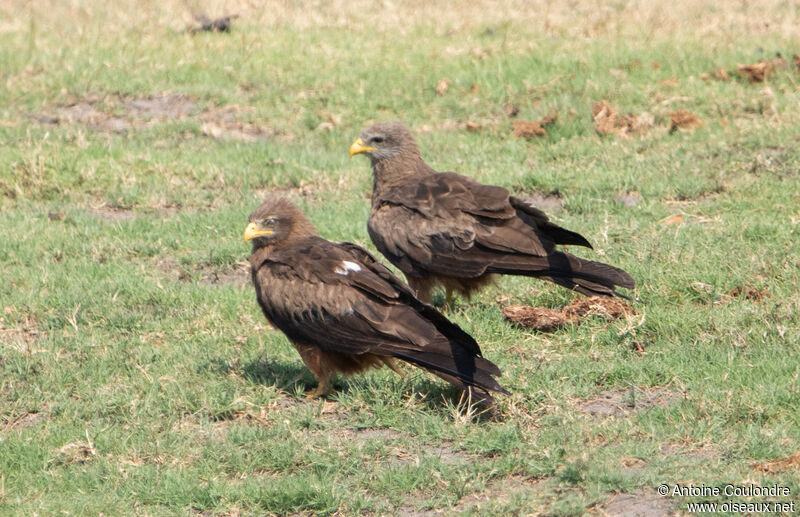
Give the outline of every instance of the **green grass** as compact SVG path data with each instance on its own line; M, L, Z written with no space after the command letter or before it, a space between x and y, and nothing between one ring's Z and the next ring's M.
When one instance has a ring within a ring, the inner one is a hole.
M487 0L440 13L426 3L410 8L363 2L243 10L231 34L184 34L184 3L88 3L51 7L1 7L0 47L0 515L113 515L410 514L419 512L575 515L598 513L619 493L634 494L644 504L685 510L686 499L654 496L659 483L723 486L729 483L787 486L800 507L798 470L759 470L754 463L786 458L800 450L800 77L789 56L800 51L797 6L765 0L720 11L699 2L680 2L668 13L654 3L538 10ZM500 365L510 397L499 397L498 419L472 418L445 383L412 369L404 379L386 370L336 381L337 392L325 401L306 401L302 393L315 382L283 335L267 327L240 263L250 252L240 237L248 215L267 192L280 190L300 204L325 237L365 244L371 177L366 159L347 160L348 145L372 121L400 118L415 129L428 163L519 192L560 191L564 207L553 219L587 236L596 248L576 253L623 267L637 279L636 317L610 322L596 319L546 335L509 325L500 306L516 303L562 308L574 295L555 286L522 278L506 278L471 301L460 300L449 316L476 337L488 358ZM592 120L592 105L603 98L622 113L652 114L653 125L631 136L598 135ZM700 79L705 72L773 57L779 51L788 63L761 84ZM148 119L126 109L126 101L167 92L184 95L192 105L184 117ZM270 135L258 140L207 137L207 118L226 106L238 107L237 117ZM123 133L64 120L65 107L82 101L134 124ZM544 138L514 139L506 106L519 108L518 120L534 120L558 109L559 119ZM588 415L581 404L606 392L621 392L637 409L609 418ZM668 132L671 111L690 110L704 121L695 131ZM634 189L643 199L628 209L615 198ZM737 287L764 293L760 300L729 295ZM435 88L444 77L452 82L443 96ZM479 122L481 131L466 132L465 121ZM59 125L38 121L49 116L62 117Z

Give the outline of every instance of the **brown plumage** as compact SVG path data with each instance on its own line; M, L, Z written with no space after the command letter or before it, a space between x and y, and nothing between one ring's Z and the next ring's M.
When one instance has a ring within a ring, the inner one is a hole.
M363 132L350 148L351 156L365 152L371 161L374 180L368 230L375 247L403 272L421 300L430 302L432 288L437 285L445 286L447 304L454 290L467 296L491 281L491 274L509 274L539 277L586 295L618 295L616 287L634 288L634 279L624 270L602 263L583 259L558 250L556 244L570 244L592 247L583 236L552 223L544 212L509 193L505 188L481 184L471 178L452 172L437 172L424 162L411 132L400 122L377 123Z
M407 286L358 245L350 243L333 243L319 237L314 227L297 207L282 198L270 198L251 214L244 236L245 241L252 240L251 271L258 302L266 318L288 337L320 384L310 395L319 396L330 391L332 375L336 373L351 374L386 365L396 371L395 360L402 360L427 370L464 390L472 389L479 400L492 401L490 391L507 393L492 376L500 376L500 368L482 357L480 348L473 338L431 306L420 302Z

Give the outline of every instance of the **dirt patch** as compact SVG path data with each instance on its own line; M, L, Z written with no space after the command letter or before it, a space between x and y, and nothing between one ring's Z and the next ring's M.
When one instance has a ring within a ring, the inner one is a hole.
M103 205L104 206L94 207L89 210L89 212L93 217L110 222L117 222L131 219L136 217L136 213L132 210L126 208Z
M642 196L638 192L634 190L635 191L628 191L622 194L618 195L614 200L627 208L632 208L640 204L643 200Z
M600 317L609 321L630 315L634 315L638 313L626 303L620 299L600 296L594 296L585 298L577 298L569 305L558 311L544 307L537 307L521 305L508 306L503 308L503 314L507 319L521 326L543 332L548 332L567 325L578 324L584 319L591 317Z
M578 402L577 409L582 412L598 418L616 417L651 409L655 407L665 408L679 399L680 395L667 387L657 387L645 389L635 388L634 389L606 391L602 393L598 397Z
M717 452L709 447L703 446L698 449L692 449L680 444L671 443L660 445L659 449L664 456L689 456L700 459L711 459L716 458L719 456Z
M192 265L179 263L174 257L164 256L154 259L154 267L166 274L170 278L175 278L187 282L196 281L201 284L208 285L242 287L251 283L249 261L240 261L227 268L223 268L209 261L201 261Z
M564 206L562 195L558 190L553 190L549 192L535 191L528 195L517 196L520 200L527 204L529 204L547 213L557 213L562 211Z
M64 106L56 106L34 116L39 122L47 124L79 124L93 130L111 133L123 133L131 129L149 127L153 125L186 117L196 108L196 103L190 96L171 93L160 93L144 97L109 96L105 97L91 96Z
M9 346L18 351L29 351L29 345L33 344L39 339L40 333L38 326L38 317L26 314L20 314L14 323L8 321L13 313L13 309L7 307L4 315L0 315L0 342Z
M182 120L195 120L201 124L203 135L217 139L227 139L253 141L271 138L274 133L271 128L243 120L243 118L252 118L255 112L254 108L235 105L209 108L198 114L198 104L192 96L173 93L159 93L141 97L132 97L115 95L103 97L91 96L66 105L56 106L34 115L34 119L42 123L51 125L72 124L82 125L92 130L110 133L124 133L130 130L147 128L160 124Z
M514 498L522 495L536 492L541 490L546 479L533 479L518 475L508 477L496 478L487 482L484 489L467 495L461 498L454 506L434 509L420 509L413 503L425 496L418 494L412 494L405 498L405 504L397 510L396 516L415 517L439 515L447 515L478 510L487 503L506 504Z
M800 470L800 450L798 452L788 457L782 459L764 462L756 463L752 465L757 471L772 474L780 473L789 470Z
M255 108L237 105L230 105L209 109L200 115L201 128L204 135L216 139L250 141L266 140L274 136L274 132L271 128L242 120L242 118L251 118L255 113Z
M90 442L77 441L65 445L56 451L54 451L54 456L47 462L56 465L65 465L84 464L89 462L97 456L97 451Z
M25 429L34 426L45 418L45 414L37 412L25 412L20 415L0 419L5 426L5 430L18 429Z
M673 506L669 499L657 495L642 493L637 494L617 494L599 506L605 516L613 517L665 517L673 515Z
M202 276L199 283L209 285L228 285L238 287L245 286L251 282L250 269L250 263L247 261L241 261L226 269L218 269L214 266L207 263L200 263L195 266L195 271L202 271Z
M352 437L359 440L382 439L396 439L402 436L401 432L388 428L372 427L370 428L355 428L346 430L352 435Z

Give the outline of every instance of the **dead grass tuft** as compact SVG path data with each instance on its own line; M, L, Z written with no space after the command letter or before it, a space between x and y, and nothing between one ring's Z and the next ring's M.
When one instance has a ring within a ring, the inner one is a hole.
M598 418L616 417L638 412L656 407L665 408L677 400L681 395L673 391L668 387L658 387L643 389L639 388L605 391L597 397L577 402L577 409L582 412Z
M65 465L84 464L93 460L98 454L91 441L75 441L67 444L55 451L53 458L50 459L50 463L57 465Z

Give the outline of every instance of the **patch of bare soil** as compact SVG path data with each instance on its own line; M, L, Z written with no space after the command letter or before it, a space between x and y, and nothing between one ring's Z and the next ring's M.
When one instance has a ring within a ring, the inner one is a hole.
M251 282L250 269L250 263L247 261L241 261L226 269L219 269L207 263L199 263L195 269L203 272L200 282L207 285L229 285L237 287L245 286Z
M780 473L789 470L800 470L800 450L794 454L785 458L777 460L756 463L752 465L756 470L764 473L773 474Z
M678 400L681 395L666 387L657 387L645 389L635 388L631 390L612 390L601 393L598 397L578 402L577 409L592 416L601 418L621 416L646 410L656 407L665 408Z
M20 351L24 350L39 339L40 333L38 326L38 317L26 314L20 314L15 321L9 321L13 312L13 308L7 308L4 315L0 315L0 342Z
M36 412L23 412L22 414L14 416L4 417L0 417L0 422L5 426L5 430L18 429L25 429L33 426L44 419L46 415L44 413Z
M653 125L654 119L652 115L648 113L641 113L639 116L632 113L622 115L615 109L605 99L593 105L592 115L596 131L601 134L615 134L621 136L627 136L631 134L641 133Z
M617 196L614 200L628 208L632 208L636 206L642 202L643 198L638 192L634 190L635 191L628 191L624 193Z
M532 194L516 196L521 200L549 214L553 213L557 213L563 210L564 203L562 198L562 194L557 190L554 190L548 193L536 190Z
M107 205L103 205L98 207L94 207L90 209L90 214L99 219L111 222L117 222L130 219L136 217L136 213L132 210L126 208L109 206Z
M256 111L251 107L235 105L230 105L209 109L200 115L203 135L218 139L250 141L265 140L271 138L274 134L271 128L250 122L242 121L242 115L252 114Z
M176 278L183 281L190 282L195 279L200 284L209 285L243 287L251 282L249 261L243 260L228 268L222 268L208 261L201 261L192 265L181 265L173 256L163 256L155 259L153 263L154 267L166 274L167 278Z
M414 505L414 500L420 497L407 497L404 505L398 509L398 516L414 517L438 515L450 515L463 512L472 512L478 510L487 503L495 503L504 504L521 495L541 490L542 486L546 481L545 479L535 479L517 475L507 477L496 478L487 482L485 488L481 491L469 494L461 498L453 507L423 510Z
M714 449L704 446L696 448L687 447L681 444L669 443L660 445L659 450L666 456L689 456L700 459L712 459L718 457L718 453Z
M357 428L347 429L349 435L358 440L383 439L396 439L403 435L399 432L390 428L373 427L369 428Z
M196 119L201 125L203 134L212 138L252 141L270 138L274 134L271 128L242 120L242 116L254 113L254 109L236 105L209 108L196 116L197 101L189 95L171 93L159 93L141 97L131 97L115 95L103 97L90 96L66 105L55 106L33 116L41 123L53 125L68 124L82 125L92 130L110 133L124 133L130 130L146 128L172 121Z
M673 506L669 499L653 494L640 493L636 494L629 494L621 493L613 496L598 507L603 513L601 514L611 517L666 517L674 515Z
M599 296L594 296L583 298L577 298L569 305L558 311L544 307L537 307L521 305L504 306L503 311L504 316L511 321L521 326L544 332L551 331L566 325L576 324L589 317L599 317L609 320L617 319L625 316L639 314L621 299Z
M546 127L552 125L558 118L558 111L553 111L539 121L523 121L521 120L512 122L513 132L513 136L519 138L524 138L529 139L537 137L546 136Z
M89 462L97 456L97 451L90 442L76 441L65 445L53 453L53 457L47 462L56 465L65 465L84 464Z

